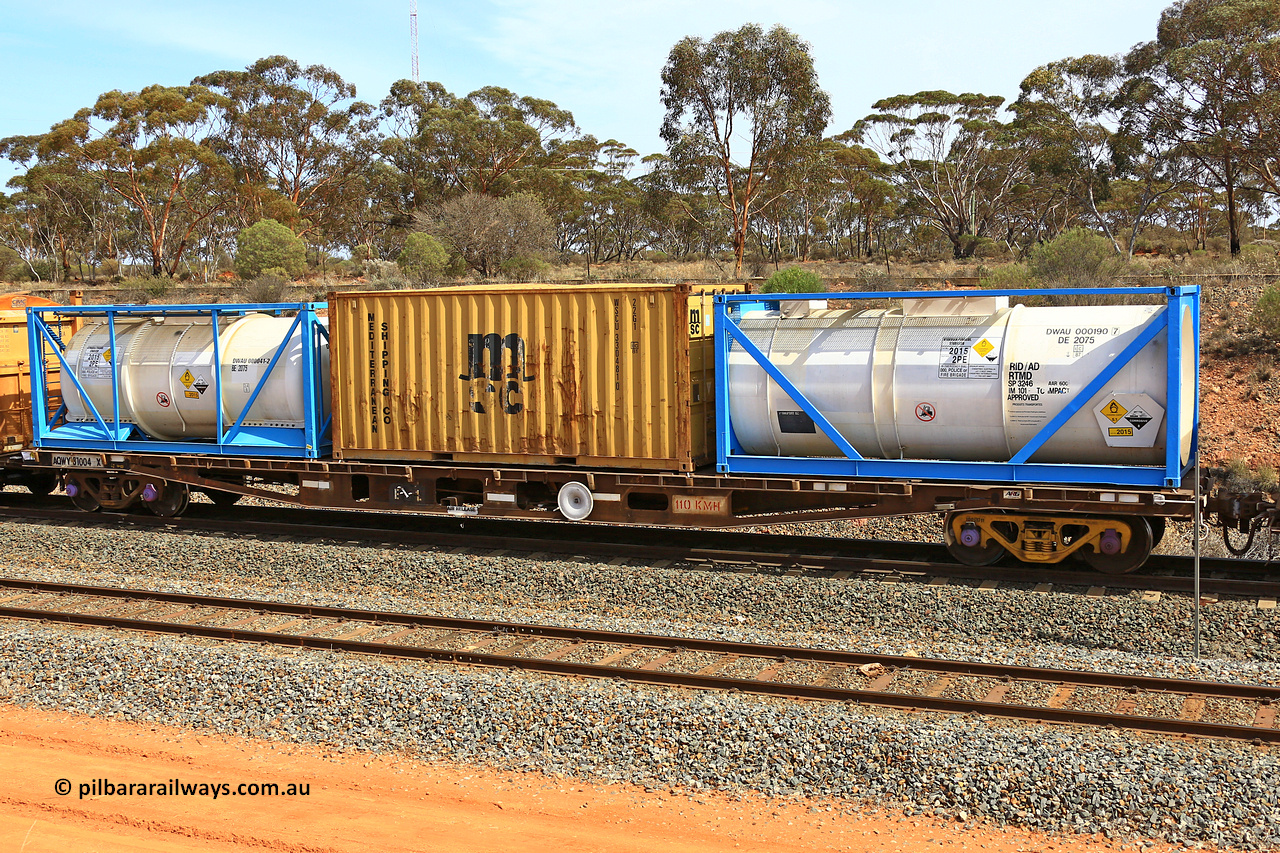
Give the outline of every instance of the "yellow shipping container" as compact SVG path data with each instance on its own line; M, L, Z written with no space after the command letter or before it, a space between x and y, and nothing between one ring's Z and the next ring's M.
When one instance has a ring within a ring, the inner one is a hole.
M335 458L353 460L455 461L538 465L551 464L689 471L705 463L713 450L714 406L711 291L680 285L465 286L416 291L335 293L330 296Z
M26 307L48 307L60 304L45 298L22 293L0 295L0 451L8 452L27 447L33 436L29 342L26 312ZM54 366L47 380L51 409L56 409L60 402L58 372L55 359ZM79 292L72 294L72 304L80 304ZM68 324L67 331L73 333L77 326ZM70 341L70 333L64 339Z

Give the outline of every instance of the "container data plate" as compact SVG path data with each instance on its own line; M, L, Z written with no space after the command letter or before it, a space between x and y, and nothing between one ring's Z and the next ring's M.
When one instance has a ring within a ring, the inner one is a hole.
M101 454L85 453L65 454L52 454L52 463L55 467L64 468L105 468L105 457Z

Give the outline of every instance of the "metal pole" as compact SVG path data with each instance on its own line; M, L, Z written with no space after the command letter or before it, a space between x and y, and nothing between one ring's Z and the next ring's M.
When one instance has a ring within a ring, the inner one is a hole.
M1193 657L1198 660L1200 656L1201 612L1201 598L1200 593L1201 585L1201 526L1202 522L1201 499L1201 485L1200 462L1197 447L1195 465L1194 504L1193 521L1194 525L1193 540L1194 568L1194 624Z

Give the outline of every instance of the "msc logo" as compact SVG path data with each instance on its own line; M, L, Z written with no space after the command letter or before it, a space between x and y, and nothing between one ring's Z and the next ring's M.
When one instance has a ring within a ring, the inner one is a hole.
M527 373L525 341L515 333L504 336L494 333L489 334L468 334L466 361L469 371L459 375L459 380L472 383L470 387L470 410L477 413L486 413L485 405L479 400L477 380L482 380L484 386L480 393L497 394L499 405L506 414L518 414L525 406L517 398L522 396L520 382L532 382L536 376Z

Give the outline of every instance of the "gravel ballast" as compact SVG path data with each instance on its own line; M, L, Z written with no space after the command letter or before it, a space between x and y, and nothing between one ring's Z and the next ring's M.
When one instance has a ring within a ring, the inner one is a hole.
M1174 841L1270 849L1280 843L1280 804L1273 751L1246 745L1166 742L1137 735L791 702L423 665L57 628L0 623L0 698L16 703L135 720L157 720L239 734L553 772L659 786L743 790L901 806L905 811L1013 823L1043 829L1164 837ZM256 541L210 536L10 524L0 527L0 574L14 577L747 641L1255 683L1280 684L1277 615L1249 601L1221 601L1204 609L1205 661L1189 660L1190 601L1171 595L1151 604L1134 595L1104 597L806 578L445 553L424 549Z
M794 703L632 686L612 681L572 681L350 658L328 653L279 651L16 625L0 632L0 700L109 718L197 727L232 734L379 752L403 751L428 760L445 760L679 789L741 791L903 807L906 813L995 821L1054 831L1153 836L1174 840L1272 850L1280 840L1280 792L1272 783L1280 767L1273 752L1236 744L1179 744L1103 731L1018 726L981 719L865 711L838 704Z

